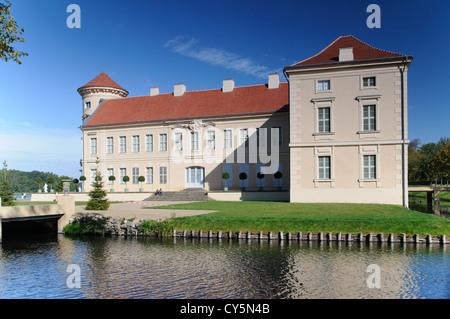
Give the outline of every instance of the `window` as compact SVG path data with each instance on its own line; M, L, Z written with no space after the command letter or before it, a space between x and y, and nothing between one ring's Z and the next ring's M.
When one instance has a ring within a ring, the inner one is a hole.
M318 108L318 132L321 133L329 133L330 131L330 107L321 107L323 108Z
M282 128L280 127L275 127L272 129L278 130L278 146L281 147L283 143L283 139ZM275 142L272 137L272 145L275 145Z
M363 158L363 178L366 179L376 179L376 156L374 155L364 155Z
M107 169L107 181L108 179L107 183L109 184L113 184L113 181L110 181L109 178L110 176L114 176L114 169Z
M139 180L138 182L139 174L139 168L135 167L133 167L132 170L132 183L134 184L138 184Z
M160 139L160 145L159 150L160 152L164 152L167 151L167 134L161 134L159 135Z
M91 155L93 155L97 154L97 138L91 138L90 141L91 151Z
M132 138L133 142L132 148L132 152L136 153L139 152L140 148L139 143L139 137L138 135L134 135Z
M319 80L321 81L317 81L317 91L331 91L330 80Z
M126 137L124 136L120 136L119 139L119 152L122 153L126 153Z
M126 176L126 168L120 168L119 173L119 182L120 184L124 184L125 182L123 180L124 176Z
M175 150L178 151L182 151L183 147L182 133L175 133Z
M146 170L146 183L149 184L153 184L153 167L147 167Z
M224 149L228 149L232 148L232 130L228 129L226 130L224 130Z
M376 106L374 105L364 105L363 108L363 131L375 131L376 129Z
M146 152L153 152L153 135L151 134L147 134L146 137L146 142L145 140L146 146Z
M240 132L240 145L244 145L245 148L248 148L249 142L248 133L248 129L241 129Z
M318 175L319 179L331 179L331 165L330 167L331 157L329 156L319 156L318 159Z
M163 166L159 168L159 174L160 184L166 184L167 182L167 167Z
M267 129L265 128L257 128L257 132L256 130L257 136L257 147L266 147L266 141Z
M364 77L363 80L363 88L376 87L376 77Z
M379 137L380 133L380 126L382 119L379 115L381 108L378 107L379 100L382 96L373 94L371 95L356 96L357 101L358 99L359 126L359 130L357 133L360 139L369 138Z
M85 105L85 109L91 109L91 102L86 102Z
M191 150L198 150L198 132L191 132Z
M333 125L334 105L335 97L326 97L324 98L316 98L312 99L314 110L314 131L313 135L315 141L322 140L334 140L334 123Z
M215 132L213 131L207 131L207 146L209 150L211 150L215 149Z
M109 154L113 154L114 150L113 143L113 137L107 137L107 153Z

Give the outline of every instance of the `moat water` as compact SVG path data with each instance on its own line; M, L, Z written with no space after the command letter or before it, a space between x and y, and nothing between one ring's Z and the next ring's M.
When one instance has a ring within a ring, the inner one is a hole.
M41 235L9 237L0 245L0 298L50 298L54 299L85 298L91 299L104 298L170 299L187 298L197 299L206 298L260 299L347 298L375 298L404 299L415 298L446 299L450 297L450 245L358 243L265 241L189 239L175 239L107 237L70 237L63 235Z

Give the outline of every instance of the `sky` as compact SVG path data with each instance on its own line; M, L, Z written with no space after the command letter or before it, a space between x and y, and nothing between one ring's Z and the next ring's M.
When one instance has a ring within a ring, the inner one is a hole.
M282 72L284 67L314 55L340 36L352 35L374 47L415 57L408 72L409 139L420 139L421 143L437 142L440 137L450 136L450 101L446 97L450 63L446 53L450 51L450 0L413 1L395 0L286 1L282 0L177 1L111 0L12 0L12 13L20 27L24 28L25 43L15 44L16 48L30 55L22 59L22 64L0 61L0 162L6 161L9 169L28 171L36 170L79 178L82 153L81 135L82 99L76 90L103 72L130 92L129 96L149 95L150 87L160 87L160 93L173 92L173 84L184 83L188 91L220 88L224 79L233 78L237 86L267 83L267 74L279 72L281 81L286 81ZM372 3L380 7L380 28L368 28L367 19L373 12L366 9ZM80 28L69 28L67 21L75 11L67 10L72 3L80 7Z

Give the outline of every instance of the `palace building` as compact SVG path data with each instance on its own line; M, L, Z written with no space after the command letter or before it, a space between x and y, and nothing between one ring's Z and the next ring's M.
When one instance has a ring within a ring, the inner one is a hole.
M225 186L232 189L290 191L290 202L342 202L407 204L407 71L413 57L375 48L352 36L342 36L314 56L284 68L285 82L280 81L279 74L269 74L267 84L236 87L233 79L224 80L221 89L188 91L185 84L176 84L171 93L160 93L158 88L151 88L148 96L128 97L129 92L103 73L77 90L83 100L83 157L82 161L83 175L87 177L84 190L89 190L97 168L96 159L100 160L99 168L107 184L116 191L138 191L153 192L157 189L172 191L194 188L201 188L209 191L221 189ZM222 179L223 172L229 172L229 180ZM108 181L108 176L115 176L115 182ZM126 175L130 181L123 181Z

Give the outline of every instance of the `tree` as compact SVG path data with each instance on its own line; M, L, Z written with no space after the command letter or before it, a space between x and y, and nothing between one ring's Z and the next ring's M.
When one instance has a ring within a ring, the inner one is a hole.
M129 176L124 176L123 179L124 183L125 181L126 186L125 191L129 190L127 188L127 181L128 183L130 179Z
M141 192L142 190L142 182L146 181L145 180L145 177L144 176L140 176L139 175L138 180L141 184Z
M24 29L19 27L13 16L11 14L11 3L6 0L0 0L0 59L6 62L11 60L19 64L23 64L20 59L22 57L28 56L28 54L24 52L19 51L12 46L18 42L24 42L25 40L22 36Z
M63 192L63 180L73 180L70 177L66 176L59 176L55 188L57 193L58 192ZM69 187L72 188L73 190L73 187Z
M72 180L72 184L73 183L75 188L75 192L79 191L78 190L77 188L79 181L79 180L75 178L75 179Z
M283 175L280 171L278 171L274 174L274 178L278 180L278 187L281 188L280 181Z
M9 184L8 180L3 180L3 182L1 184L0 190L1 206L15 206L15 200L17 199L13 196L13 192L11 189L10 182Z
M88 194L90 198L86 206L86 210L106 210L109 208L110 204L109 200L106 198L107 192L103 189L104 183L103 184L101 173L98 168L99 164L99 160L98 157L96 162L97 166L96 173L94 180L92 184L93 189Z
M431 160L430 166L435 173L437 181L440 179L440 183L443 184L443 180L448 181L450 174L450 140L445 145L438 150Z
M115 180L116 180L115 176L111 175L108 177L109 182L110 180L111 182L111 190L109 191L113 192L114 191L113 186Z
M257 175L257 177L260 181L260 186L259 186L262 191L262 178L263 180L265 176L262 172L258 172Z
M38 192L41 192L42 191L41 186L42 182L43 184L43 179L40 177L39 176L36 180L36 183L38 183Z
M86 181L86 177L83 175L81 175L79 180L81 181L82 187L81 185L82 189L81 191L84 192L84 182Z
M419 175L420 159L421 161L419 145L420 145L420 139L414 139L412 140L411 140L408 146L408 178L410 182L410 183L414 183L418 182Z
M241 180L241 189L244 190L245 190L245 187L243 183L243 181L247 179L247 174L245 172L241 172L239 175L239 179Z
M420 146L420 140L415 139L410 142L408 149L408 176L409 182L415 184L442 183L448 180L450 174L448 170L449 152L448 147L449 149L450 138L444 137L441 137L437 143L427 143Z
M7 166L6 161L4 161L3 166L3 180L1 184L0 189L1 206L15 206L15 202L14 202L16 199L13 195L9 181L7 179Z
M53 192L53 184L55 183L55 179L53 177L49 177L47 180L47 182L50 186L50 192Z
M222 178L224 181L224 190L225 190L229 189L227 187L227 183L226 181L230 178L230 174L229 173L225 171L225 172L222 173Z

